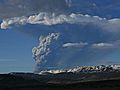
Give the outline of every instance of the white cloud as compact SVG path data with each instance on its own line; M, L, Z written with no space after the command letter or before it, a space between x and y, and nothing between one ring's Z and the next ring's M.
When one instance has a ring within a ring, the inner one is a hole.
M3 20L3 22L1 24L1 29L6 29L11 27L12 26L19 25L30 24L34 24L49 25L49 26L52 25L60 24L64 23L75 24L92 24L97 26L103 29L104 30L115 32L116 31L120 31L120 19L118 18L116 18L108 20L106 18L102 18L98 16L94 16L79 14L75 14L73 13L69 15L62 14L58 15L55 15L53 12L53 14L42 12L37 15L33 15L28 17L22 16L24 17L16 17L8 19Z
M114 44L108 43L95 43L97 44L93 44L92 47L93 48L103 49L103 48L107 49L108 48L114 48L115 47Z
M101 48L105 49L118 48L120 48L120 40L115 40L117 41L114 41L110 43L104 43L106 42L100 43L95 43L91 45L93 47L91 48L96 48L103 49Z
M3 20L3 22L1 24L1 29L6 29L10 27L12 25L21 25L26 24L27 20L27 17L15 17L15 18Z
M8 27L13 26L17 24L17 25L21 25L29 23L30 24L36 24L51 25L62 24L62 23L77 24L89 23L98 24L102 24L106 22L106 19L105 18L101 18L97 16L84 15L80 14L75 14L73 13L69 15L65 15L63 14L56 16L55 14L41 13L37 14L39 15L35 15L27 17L23 16L25 17L17 17L9 19L3 20L3 22L1 24L1 28L3 29L10 28Z
M59 35L59 33L53 33L49 34L49 35L45 37L41 36L39 40L40 43L39 44L37 47L35 47L32 49L33 57L37 63L41 63L44 59L51 51L49 47L51 44L53 42L58 39Z
M70 47L76 47L81 48L89 44L87 43L79 42L81 43L67 43L63 44L64 49L65 48Z
M114 19L108 20L108 22L104 25L103 26L104 29L107 30L117 32L115 31L120 31L120 18L116 18Z

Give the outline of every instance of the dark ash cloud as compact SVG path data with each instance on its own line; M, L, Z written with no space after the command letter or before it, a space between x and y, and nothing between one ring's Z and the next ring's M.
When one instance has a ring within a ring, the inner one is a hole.
M28 15L38 13L42 11L43 12L61 12L65 11L68 7L68 6L65 0L33 0L35 1L31 0L3 0L1 1L0 2L0 18L6 18L15 17Z

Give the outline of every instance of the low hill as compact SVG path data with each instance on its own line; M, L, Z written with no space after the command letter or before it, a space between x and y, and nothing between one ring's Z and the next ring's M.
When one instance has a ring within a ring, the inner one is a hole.
M65 72L61 73L55 74L50 74L42 75L31 73L14 73L4 74L0 74L0 90L120 90L120 72L104 72L86 73L72 73Z

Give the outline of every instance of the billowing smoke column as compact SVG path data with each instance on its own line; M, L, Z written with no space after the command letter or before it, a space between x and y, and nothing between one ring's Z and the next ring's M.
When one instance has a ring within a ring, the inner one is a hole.
M40 36L39 43L39 45L38 46L33 48L32 53L33 53L33 57L35 60L38 66L39 65L45 62L46 62L45 59L46 57L51 51L50 45L55 41L57 40L60 34L58 33L52 33L50 34L49 35L44 37L45 36Z

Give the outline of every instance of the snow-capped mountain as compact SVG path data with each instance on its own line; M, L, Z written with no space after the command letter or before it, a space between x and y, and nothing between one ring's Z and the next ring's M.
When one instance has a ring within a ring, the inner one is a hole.
M53 74L64 73L71 73L69 72L74 73L87 73L100 72L109 72L116 71L120 71L120 65L119 64L115 64L113 65L106 65L92 66L79 66L74 68L68 69L66 69L62 70L64 69L58 70L45 70L40 72L39 74L49 74L47 73L51 74L49 73Z

